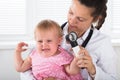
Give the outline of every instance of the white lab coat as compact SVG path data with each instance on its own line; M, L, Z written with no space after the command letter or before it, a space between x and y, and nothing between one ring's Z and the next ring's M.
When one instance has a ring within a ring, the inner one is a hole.
M117 80L117 75L116 68L117 62L116 64L117 57L115 52L112 47L110 40L111 39L107 36L101 33L99 30L95 29L94 28L93 34L91 38L86 47L86 49L87 49L89 53L92 58L92 60L95 66L96 70L95 80ZM78 44L81 45L88 35L88 34L90 30L89 28L82 37L77 40ZM81 73L84 79L85 80L90 80L90 77L86 69L82 69L84 70L81 70ZM71 49L71 45L66 43L66 42L65 38L62 39L64 39L62 44L61 46L67 50L72 53L70 50ZM68 29L67 25L63 28L64 36L68 34Z

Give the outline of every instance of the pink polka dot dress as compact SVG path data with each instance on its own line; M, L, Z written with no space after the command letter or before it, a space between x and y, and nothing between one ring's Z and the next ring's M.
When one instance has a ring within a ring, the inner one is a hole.
M59 48L60 52L58 55L53 56L45 58L45 57L40 56L40 54L38 54L36 50L33 50L31 54L30 55L30 56L32 60L32 69L34 77L38 80L43 80L43 78L52 77L58 78L56 79L59 80L82 80L82 78L80 74L73 75L69 75L66 73L63 65L68 64L70 64L71 60L72 62L73 56L71 55L63 49L61 48Z

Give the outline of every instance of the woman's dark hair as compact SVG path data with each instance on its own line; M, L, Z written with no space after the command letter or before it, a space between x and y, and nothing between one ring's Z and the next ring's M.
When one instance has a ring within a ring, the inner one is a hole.
M99 17L99 21L97 26L95 26L99 30L104 22L107 15L106 10L107 10L107 6L106 6L107 0L78 0L82 4L88 7L90 7L90 8L94 8L94 12L90 15L93 16L95 19ZM100 16L100 17L99 16Z

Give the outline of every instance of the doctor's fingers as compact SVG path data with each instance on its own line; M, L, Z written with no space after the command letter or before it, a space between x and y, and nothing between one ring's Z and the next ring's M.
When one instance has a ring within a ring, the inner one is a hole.
M90 56L88 52L85 48L81 47L80 46L80 50L78 54L81 55L79 54L83 54L87 56Z
M82 55L84 56L79 56L78 62L76 63L80 64L83 63L87 64L92 63L92 59L91 56Z
M89 60L86 60L82 59L77 62L78 67L82 68L83 67L88 69L93 66L92 63L92 61L88 59Z
M78 60L80 61L77 62L77 66L81 68L83 68L85 63L84 64L84 60L82 58Z
M87 69L88 72L92 74L96 72L95 66L92 61L84 60L84 64L82 65L83 67ZM81 68L81 65L79 65L80 66Z
M87 63L92 63L92 60L90 56L83 56L79 58L77 62L78 63L84 63L82 62Z
M78 55L79 60L81 58L85 60L91 60L91 56L89 55L87 51L83 50L81 50L79 54L78 52L79 57Z
M86 64L85 68L86 67L91 66L91 64L93 64L91 56L83 56L84 64Z

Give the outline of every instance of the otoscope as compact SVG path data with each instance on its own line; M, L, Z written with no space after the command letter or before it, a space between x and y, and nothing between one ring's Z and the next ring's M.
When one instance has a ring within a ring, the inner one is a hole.
M75 57L79 57L81 56L77 53L80 51L80 48L77 42L77 38L78 38L77 34L74 32L70 32L67 36L66 34L66 39L69 43L70 42L71 45L74 53ZM81 54L82 57L84 54ZM84 69L84 67L80 68L83 69Z
M77 38L78 38L77 34L74 32L70 32L67 36L66 34L66 39L69 43L70 42L71 45L75 56L78 57L78 53L80 50L80 48L77 42Z

